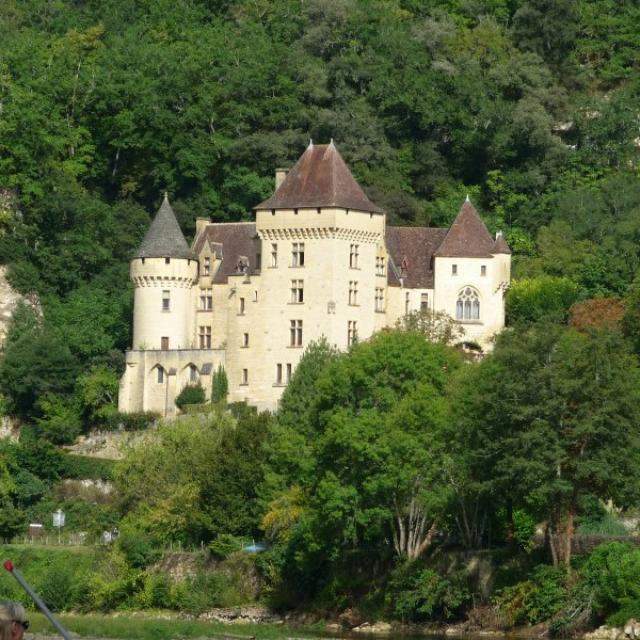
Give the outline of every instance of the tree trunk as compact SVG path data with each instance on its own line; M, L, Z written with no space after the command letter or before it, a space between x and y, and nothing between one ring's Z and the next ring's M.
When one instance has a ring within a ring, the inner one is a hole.
M551 554L554 566L569 569L572 549L572 545L575 529L575 506L571 505L559 503L552 509L550 519L548 525L548 536Z

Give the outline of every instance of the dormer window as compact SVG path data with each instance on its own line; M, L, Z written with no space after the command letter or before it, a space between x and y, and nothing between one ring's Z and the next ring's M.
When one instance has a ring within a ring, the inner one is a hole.
M210 275L211 265L211 260L209 256L205 256L203 260L203 274L204 276L208 276Z

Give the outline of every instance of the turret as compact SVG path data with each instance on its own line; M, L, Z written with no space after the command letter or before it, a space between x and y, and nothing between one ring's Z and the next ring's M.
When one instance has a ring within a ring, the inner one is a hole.
M134 310L133 349L171 349L190 348L193 339L192 298L192 288L197 279L198 265L196 257L189 247L179 226L166 194L163 202L130 265L130 274L134 287Z

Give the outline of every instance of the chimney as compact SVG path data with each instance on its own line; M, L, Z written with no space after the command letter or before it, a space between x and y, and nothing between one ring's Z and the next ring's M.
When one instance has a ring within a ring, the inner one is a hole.
M276 168L275 175L275 190L277 190L285 179L288 173L289 169L287 168Z
M198 235L203 232L206 227L206 226L210 224L210 219L205 217L200 217L196 218L196 235Z

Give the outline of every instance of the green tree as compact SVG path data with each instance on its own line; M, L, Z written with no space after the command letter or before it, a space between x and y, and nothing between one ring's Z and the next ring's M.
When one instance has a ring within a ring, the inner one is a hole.
M311 471L305 514L298 525L299 536L291 536L290 545L303 545L297 552L308 580L319 581L315 588L332 583L346 589L356 588L356 582L370 580L385 562L395 557L397 561L413 560L421 556L433 543L436 531L443 525L443 513L449 496L441 471L444 451L443 433L446 422L446 388L451 376L461 363L460 355L444 346L430 343L418 333L390 331L379 334L329 362L315 384L315 406L311 420L317 434L309 457L316 461Z
M570 279L546 275L532 277L513 281L507 294L506 303L506 311L509 324L516 324L522 322L529 323L544 320L561 322L567 319L570 307L577 301L579 293L577 285Z
M219 365L217 369L213 374L211 383L212 387L211 392L211 402L213 403L226 402L228 394L228 380L225 369L222 365Z
M640 485L632 464L639 452L638 426L638 362L618 332L605 330L584 333L545 324L506 332L498 339L494 353L478 366L467 371L466 380L457 394L457 428L455 438L476 483L481 483L494 500L523 505L548 518L550 551L555 565L568 568L577 512L583 495L594 495L626 506L638 498Z

